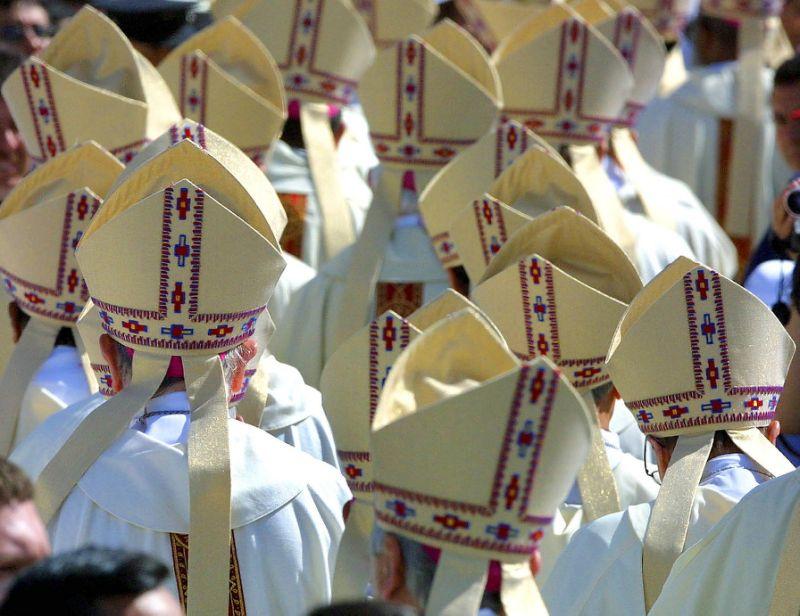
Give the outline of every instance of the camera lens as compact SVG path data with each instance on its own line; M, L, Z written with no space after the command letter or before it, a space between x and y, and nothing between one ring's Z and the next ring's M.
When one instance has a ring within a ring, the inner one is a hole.
M785 192L784 199L786 208L791 215L796 217L800 217L800 187L793 187Z

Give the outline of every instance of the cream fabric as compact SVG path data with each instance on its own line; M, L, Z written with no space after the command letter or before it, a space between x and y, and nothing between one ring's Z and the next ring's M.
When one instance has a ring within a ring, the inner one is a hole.
M532 549L530 532L547 521L566 492L589 445L589 416L580 398L546 358L520 365L483 318L468 308L439 322L421 335L396 362L384 388L373 424L372 450L376 520L385 529L443 550L427 607L451 605L444 613L472 613L480 601L489 558L511 564L526 562ZM506 507L498 501L499 489L514 482L512 466L523 463L529 474L521 491L506 492ZM526 448L526 436L508 437L528 430L527 434L544 432L542 448L535 453ZM518 613L535 613L529 596L527 606ZM415 456L408 457L408 442L415 442ZM547 427L533 428L547 415ZM537 464L518 461L532 455ZM540 472L548 481L531 481ZM506 421L497 421L498 411ZM476 354L485 359L475 363Z
M492 50L521 24L528 20L532 16L546 8L546 3L537 1L529 2L482 0L454 0L455 5L465 23L465 27L488 49Z
M499 123L473 145L465 150L437 173L420 196L419 209L438 256L445 267L455 267L461 264L461 258L449 234L451 222L464 208L468 203L487 191L492 182L510 165L529 149L539 146L543 149L551 149L547 143L517 122L502 119Z
M231 529L237 557L241 609L250 615L304 614L314 606L329 601L331 572L343 525L342 510L350 494L335 469L281 443L261 431L229 419L233 495ZM89 544L143 551L168 564L171 571L167 589L176 594L175 563L169 532L185 534L189 531L189 484L185 435L174 446L157 439L158 423L166 417L126 430L86 473L48 528L55 554ZM96 397L52 416L15 451L14 458L33 477L79 422L99 404Z
M228 139L257 162L263 164L271 144L280 136L286 116L286 104L280 72L271 55L255 35L234 17L229 16L202 30L173 50L159 65L158 70L170 88L179 106L181 114L206 126Z
M29 58L3 83L2 92L29 153L36 162L43 162L78 142L94 139L125 163L145 144L167 129L169 125L179 119L179 113L168 87L153 66L133 48L124 35L112 21L91 7L85 6L62 28L40 55Z
M543 595L551 615L612 614L642 616L645 612L642 584L642 544L652 508L651 503L644 503L598 520L577 532L560 557L543 588ZM710 460L706 465L700 484L696 489L691 507L689 532L686 543L687 548L698 542L723 518L746 493L770 477L760 467L741 454L728 454Z
M676 563L661 596L650 613L656 615L675 613L676 608L690 613L711 605L732 615L747 614L762 616L775 613L770 608L784 553L789 544L787 535L796 507L800 475L795 471L754 490L739 503L728 516L713 528L703 539L686 551Z
M374 44L379 48L384 48L398 43L412 34L421 34L432 24L438 13L437 3L431 0L357 0L353 4L366 23L372 35Z

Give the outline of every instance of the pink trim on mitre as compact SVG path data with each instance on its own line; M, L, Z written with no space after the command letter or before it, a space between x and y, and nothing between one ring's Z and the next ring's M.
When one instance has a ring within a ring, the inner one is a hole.
M300 120L300 108L303 102L298 99L290 99L287 107L288 111L288 118L294 120ZM338 116L341 112L341 107L333 104L327 104L328 112L328 118L332 120Z

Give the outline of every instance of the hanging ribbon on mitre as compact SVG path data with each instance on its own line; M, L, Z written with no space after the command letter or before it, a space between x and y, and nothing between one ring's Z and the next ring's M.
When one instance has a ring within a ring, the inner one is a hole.
M376 283L380 274L386 247L390 240L398 214L417 216L417 197L438 171L487 132L495 119L500 102L499 83L486 54L472 37L452 22L444 21L420 37L413 35L406 40L384 50L362 80L360 94L369 123L374 147L381 162L381 174L362 234L354 248L345 283L346 310L340 311L334 324L335 347L370 320ZM450 100L458 100L463 107L461 113L454 115L449 107ZM387 93L393 93L387 99L395 102L394 106L386 105Z
M74 328L79 315L89 297L74 251L112 184L124 166L96 142L88 142L69 149L28 174L5 199L0 207L0 270L4 287L22 312L30 318L13 352L0 382L0 455L6 456L23 435L17 432L23 395L38 369L51 353L61 328ZM88 382L93 383L87 361L83 362Z
M695 494L718 431L725 431L735 445L773 477L789 472L794 468L760 431L775 417L775 409L796 346L769 308L742 287L709 268L681 257L654 279L634 299L618 327L609 350L606 370L645 434L658 437L679 436L653 507L644 538L642 561L645 605L648 610L656 601L673 564L684 549ZM652 355L653 344L658 344L658 357ZM663 366L674 368L665 374Z
M271 229L269 220L286 220L276 193L254 164L230 143L228 155L220 158L189 140L182 140L139 166L118 185L83 236L77 256L105 333L117 344L117 353L133 355L130 383L87 416L36 478L36 498L44 519L50 521L85 471L120 435L158 389L165 376L183 378L192 411L188 448L191 554L189 559L188 614L225 613L228 605L230 538L230 464L228 447L229 393L222 362L226 353L235 353L252 335L285 264L275 237L281 229ZM242 176L262 178L254 194Z
M504 116L518 121L544 138L560 152L583 184L594 202L600 225L631 257L634 253L636 239L626 221L624 207L602 166L598 148L604 147L611 127L621 116L634 82L627 64L618 51L595 29L566 4L551 6L522 25L504 40L493 55L492 60L501 78L504 96Z
M611 380L604 366L605 355L617 324L630 302L641 289L641 282L632 263L617 244L594 223L566 207L561 207L532 220L510 237L490 263L471 294L472 299L497 326L514 352L525 360L545 355L563 370L564 375L583 396L587 407L591 409L592 442L586 463L577 476L587 518L592 519L620 510L619 495L605 449L591 391L610 384Z
M95 140L124 163L128 162L141 147L160 134L181 117L168 87L155 69L131 44L122 32L109 18L90 6L85 6L70 18L41 52L27 59L2 85L2 93L26 147L35 163L40 164L80 141Z
M547 614L528 565L543 528L566 495L587 452L590 439L589 415L579 395L546 357L520 364L486 319L469 308L444 318L419 336L396 361L384 387L374 419L371 446L374 487L375 520L382 530L422 544L427 551L439 554L429 599L424 607L426 613L452 615L477 614L493 561L500 561L500 597L507 615ZM407 442L416 442L415 457L407 457ZM406 520L412 510L414 524Z

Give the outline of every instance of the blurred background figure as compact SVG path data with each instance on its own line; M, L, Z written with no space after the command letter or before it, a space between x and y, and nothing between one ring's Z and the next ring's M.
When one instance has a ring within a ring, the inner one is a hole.
M54 31L49 14L41 2L37 0L0 0L0 50L19 53L26 56L38 53L46 47Z
M88 3L100 10L116 23L138 51L144 55L155 67L176 46L210 23L209 3L196 0L93 0Z
M33 487L26 475L15 465L4 458L0 458L0 603L5 597L6 593L20 572L50 554L50 545L45 528L33 502Z
M45 560L29 569L16 580L0 610L1 616L18 616L40 614L58 614L62 616L179 616L183 613L176 599L163 585L168 573L167 566L146 555L105 548L87 547L71 552L66 552Z
M8 193L13 189L26 173L28 165L28 159L25 147L5 101L0 96L0 202L5 199ZM0 48L0 82L2 82L14 71L24 58L21 53Z
M339 603L318 608L309 613L309 616L417 616L420 612L408 606L391 603L375 600L364 600L366 601Z

